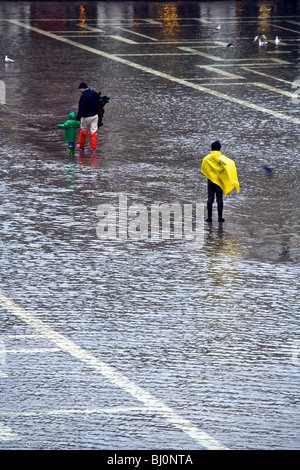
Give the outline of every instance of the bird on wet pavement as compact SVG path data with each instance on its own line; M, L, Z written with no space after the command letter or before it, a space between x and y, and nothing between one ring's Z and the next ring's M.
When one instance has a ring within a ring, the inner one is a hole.
M258 32L254 39L254 42L256 42L259 38L261 36L266 40L267 39L265 35L263 33L259 32L259 34Z
M261 41L260 39L258 40L260 48L262 46L264 46L268 44L268 41Z
M273 168L266 164L260 164L259 166L264 169L268 178L271 178L273 175Z

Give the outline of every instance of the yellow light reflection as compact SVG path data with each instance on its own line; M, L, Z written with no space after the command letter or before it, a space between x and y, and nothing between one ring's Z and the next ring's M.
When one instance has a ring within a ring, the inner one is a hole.
M79 16L80 22L79 20L79 25L82 31L80 32L86 32L87 28L86 20L85 7L82 5L80 5L79 10L80 11Z
M149 12L152 18L158 17L162 22L162 28L161 32L164 39L168 40L172 40L176 41L180 36L181 30L179 20L180 19L178 5L176 2L168 2L168 4L158 4L154 3L149 6Z
M258 20L258 29L265 33L263 34L268 34L270 27L270 20L271 8L273 7L269 6L266 2L262 3L259 7Z
M165 39L170 40L178 40L179 36L179 28L180 30L179 22L178 7L175 5L170 4L166 5L163 5L162 9L162 13L161 17L163 21L163 32Z

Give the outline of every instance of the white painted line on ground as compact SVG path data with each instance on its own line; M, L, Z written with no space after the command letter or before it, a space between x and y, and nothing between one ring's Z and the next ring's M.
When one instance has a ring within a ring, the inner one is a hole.
M140 19L138 20L143 21L150 24L151 25L157 25L161 26L162 24L162 22L157 20L149 19Z
M195 20L200 22L204 24L207 24L213 26L215 23L215 21L209 19L203 18L195 18Z
M225 76L226 77L234 79L244 79L244 77L231 73L228 72L223 70L218 66L218 68L215 67L217 66L203 65L197 65L197 67L199 67L214 73L215 74L220 74Z
M74 33L72 34L63 35L61 36L72 38L72 37L81 39L82 38L97 38L100 36L97 34L92 32L84 31L78 31L75 35Z
M208 86L225 86L229 87L234 86L238 86L242 87L249 86L255 86L263 88L275 93L281 94L290 97L294 97L293 93L273 87L270 86L266 84L258 82L230 82L232 83L224 82L225 83L220 82L216 82L214 83L210 82ZM206 80L208 80L207 77Z
M294 95L294 93L283 90L282 89L271 86L264 83L258 82L254 82L251 84L265 89L266 89L275 93L281 94L292 98Z
M57 30L50 31L56 34L60 34L68 36L78 36L83 34L83 33L90 36L91 35L93 34L93 31L89 31L84 29L78 30L70 30L66 31L62 30L61 31Z
M91 414L117 414L137 412L156 412L153 409L144 407L109 407L107 408L83 409L68 409L46 410L35 410L15 412L0 412L0 417L29 417L49 415L56 415Z
M207 45L202 44L206 41L202 41L183 39L183 40L177 41L158 40L155 44L156 45L171 45L175 46L183 44L192 44L195 48L200 49L211 49L216 48L220 49L220 45L216 44L217 41L213 41L215 42ZM153 45L153 42L146 41L142 41L137 43L140 45ZM56 34L57 31L52 32Z
M150 36L139 33L126 28L120 27L119 29L123 31L128 32L134 35L148 39L152 41L158 41L157 39Z
M181 57L192 55L197 55L193 53L184 53L186 54L180 53L176 53L164 52L162 53L122 53L118 54L118 57L139 57L158 56L183 56Z
M214 17L214 20L210 20L202 18L196 18L194 19L206 25L208 25L214 28L216 24L220 23L222 20L226 20L225 21L222 25L223 28L227 25L232 26L232 23L236 23L238 19L237 17L235 18L228 18ZM249 16L247 20L243 19L243 24L250 24L257 23L257 19L258 18L252 17L256 19L251 20Z
M201 22L205 22L213 24L217 23L216 22L216 20L228 20L229 25L232 22L236 22L238 18L236 17L220 17L214 16L214 19L194 18L183 18L186 19L193 19ZM273 17L273 21L276 20L291 18L295 18L300 17L300 15L288 15L282 16L278 15ZM246 21L243 18L243 23L247 23L249 19L250 20L254 20L256 23L257 21L257 17L255 16L251 17L249 16Z
M216 56L209 54L203 53L198 51L198 46L193 47L178 46L178 49L191 53L195 55L200 55L208 58L215 61L220 62L224 62L224 66L225 65L233 66L231 64L236 62L238 67L238 62L244 61L246 59L242 58L229 58ZM291 64L291 62L273 57L268 58L270 59L266 58L266 60L270 60L270 63L275 62L278 64ZM262 65L259 62L260 60L261 62L261 58L254 58L251 63L254 66L256 66L256 60L257 62L258 60L258 65Z
M27 349L7 349L4 351L0 350L0 354L4 352L7 353L16 353L29 354L33 354L53 352L58 352L62 350L59 348L37 348L29 349L25 348Z
M97 27L98 28L86 25L84 25L84 27L79 23L77 23L76 26L78 26L84 29L85 30L87 30L93 32L97 32L104 33L105 31ZM68 32L66 31L65 31L66 33Z
M284 112L291 113L300 113L300 109L285 109Z
M232 80L232 78L228 77L221 76L219 77L188 77L190 78L185 77L184 79L190 81L203 81L208 83L206 84L210 86L215 85L220 85L221 83L216 82L215 84L214 81L223 80ZM233 83L228 83L227 81L226 85L233 84L240 85L245 84L247 84L243 82ZM205 83L204 86L206 85Z
M128 66L133 67L139 70L159 77L197 90L231 102L272 116L281 119L297 124L300 124L300 119L282 113L262 106L256 105L248 101L230 96L212 89L205 87L202 85L179 78L133 62L113 54L102 51L71 40L67 38L57 36L54 34L23 23L17 20L10 19L5 21L33 31L48 37L82 49L93 53L111 60L113 60ZM279 63L288 63L285 61L281 61L278 59L271 59Z
M275 27L283 30L289 31L294 33L299 34L299 30L295 30L290 28L283 27L283 26L276 24L274 22L270 23Z
M238 63L245 60L244 58L240 58L224 59L224 64L220 64L223 66L226 65L230 66L235 65L233 66L239 67L243 65L248 66L257 67L261 66L282 65L293 65L291 62L273 57L267 58L267 57L264 59L268 62L261 62L261 58L253 58L249 64L244 64Z
M263 88L270 91L274 93L281 94L292 98L294 96L293 92L289 92L284 90L282 90L279 88L273 87L263 83L259 82L236 82L232 83L224 82L225 83L219 82L210 82L209 85L212 86L242 86L240 87L249 86L254 86ZM208 80L208 78L205 79Z
M0 305L9 312L51 341L61 349L98 372L124 391L142 403L148 408L150 408L157 414L162 417L168 422L188 435L199 444L204 447L211 450L224 450L228 448L200 429L188 420L179 415L172 409L168 407L162 402L140 387L126 377L110 366L97 358L90 353L48 326L40 320L25 310L14 303L4 295L0 294Z
M279 64L284 64L295 65L292 62L280 59L273 57L271 60L278 63Z
M250 72L253 73L260 75L265 76L274 80L289 84L293 84L293 82L279 78L273 75L267 74L266 73L255 70L252 68L246 67L242 67L242 69Z
M131 30L123 27L119 27L120 30L131 33L132 34L143 37L152 41L157 41L157 39L151 37ZM95 32L104 33L105 35L105 31L102 29L86 25L85 24L84 29L87 32ZM120 40L124 42L126 42L130 44L140 44L138 43L130 40L119 36L118 35L112 36L114 35L106 35L109 37ZM82 27L80 23L76 25Z
M253 85L253 82L217 82L211 82L210 80L209 84L211 86L225 86L229 87L234 86L239 86L241 87L246 86ZM215 80L215 78L210 78L211 81L212 79ZM206 80L209 80L207 77Z
M41 338L43 337L39 334L22 334L16 335L18 334L12 335L14 334L10 334L6 335L2 335L1 334L0 339L20 339L24 338L26 339L37 338Z
M188 47L178 47L178 49L188 52L195 54L193 55L198 55L203 57L211 59L211 60L221 62L219 61L224 61L224 58L223 58L202 52L199 51L195 49Z
M14 433L10 428L2 423L0 423L0 441L5 441L20 440L21 438L18 434Z
M290 63L281 64L275 63L273 60L275 59L269 59L271 60L270 62L256 63L233 63L233 61L228 63L223 62L225 63L220 64L221 67L233 67L237 68L248 67L252 67L256 69L262 67L260 68L273 67L282 67L289 66L292 64Z
M181 17L174 16L174 18L168 18L168 21L181 21L192 20L201 22L205 22L212 25L216 24L216 20L225 20L230 26L232 22L236 22L240 18L234 17L225 17L215 16L213 20L212 19L208 19L196 17L186 18L188 17L179 18ZM164 21L160 18L155 19L143 18L139 18L134 21L142 25L142 22L151 24L156 25L162 25ZM74 18L38 18L38 21L50 22L55 21L59 22L72 21L78 21L78 17ZM111 25L113 21L119 21L115 19L102 19L92 20L92 19L88 21L94 21L98 24L99 23L106 25ZM289 22L288 18L300 18L300 15L290 15L280 16L273 16L273 21L285 19ZM254 20L252 21L257 22L257 16L247 17L247 20L244 19L243 18L243 23L247 24L248 20ZM120 19L119 22L114 24L128 23L132 24L132 19ZM28 21L28 17L20 18L22 17L18 18L22 21ZM10 20L10 18L0 18L0 21L5 21Z
M118 35L108 35L106 36L116 40L130 44L138 45L139 43L135 41L128 39L125 38Z

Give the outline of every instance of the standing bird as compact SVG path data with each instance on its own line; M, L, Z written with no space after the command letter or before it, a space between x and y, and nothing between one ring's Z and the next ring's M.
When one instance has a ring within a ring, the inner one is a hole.
M258 42L259 40L259 44L260 48L262 46L264 46L268 44L268 41L261 41L259 38Z
M265 170L266 175L268 178L272 178L273 174L273 168L266 164L260 164L259 166Z
M9 56L5 55L5 62L7 63L14 62L14 60L7 57Z
M276 36L275 41L275 45L278 46L281 41L280 40L278 37L279 36Z

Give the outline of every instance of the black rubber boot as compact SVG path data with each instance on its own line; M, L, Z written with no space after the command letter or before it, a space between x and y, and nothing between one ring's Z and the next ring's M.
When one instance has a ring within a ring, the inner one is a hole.
M222 216L223 210L223 203L218 203L218 222L225 222L225 220Z
M211 223L212 221L212 203L209 203L208 201L207 206L207 211L208 219L207 217L206 222Z

